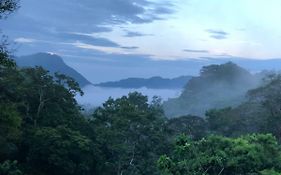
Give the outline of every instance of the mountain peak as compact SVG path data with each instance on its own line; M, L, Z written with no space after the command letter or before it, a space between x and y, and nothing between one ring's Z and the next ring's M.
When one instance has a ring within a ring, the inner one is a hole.
M42 65L40 64L65 64L65 63L62 58L63 57L59 57L61 56L55 54L47 53L39 52L41 53L37 53L30 55L20 57L16 60L22 61L20 60L25 61L30 61L30 63Z
M63 60L63 58L58 55L50 53L41 53L43 52L16 58L15 59L16 63L21 67L30 67L41 66L47 70L52 74L56 72L58 72L69 76L73 78L78 82L81 87L91 84L88 80L75 70L67 65Z
M200 74L198 77L194 77L188 82L183 90L181 95L177 98L171 99L164 103L164 108L167 115L171 117L190 114L195 115L204 116L204 114L207 110L215 108L222 108L230 106L233 107L241 103L245 99L245 95L248 90L257 87L259 83L259 78L253 75L245 69L237 65L232 62L228 62L220 65L215 64L203 67L200 72Z

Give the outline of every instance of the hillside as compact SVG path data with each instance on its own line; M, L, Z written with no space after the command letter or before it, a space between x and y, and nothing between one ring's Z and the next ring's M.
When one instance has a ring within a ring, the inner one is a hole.
M46 69L53 73L57 72L62 73L69 76L73 78L78 82L81 87L91 84L89 81L78 72L72 68L67 65L60 56L46 53L37 53L37 54L19 57L15 58L15 60L18 66L23 67L30 67L41 66Z
M183 88L186 84L192 77L190 76L182 76L175 78L171 79L159 77L154 77L146 79L144 78L132 78L124 79L119 81L113 82L106 82L98 84L96 84L96 86L105 87L112 87L117 88L115 87L122 88L140 88L144 87L154 89L179 89Z
M255 76L250 73L246 70L242 68L231 62L219 65L212 65L203 67L200 72L200 76L192 78L187 84L179 98L171 99L164 103L164 107L166 114L170 117L172 117L189 114L203 116L207 110L214 108L220 108L239 105L245 98L245 95L248 90L256 87L259 83L260 76Z

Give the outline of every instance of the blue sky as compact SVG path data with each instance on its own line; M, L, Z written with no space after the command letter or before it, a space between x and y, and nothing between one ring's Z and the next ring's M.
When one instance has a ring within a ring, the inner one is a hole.
M100 64L107 65L112 71L116 69L120 70L131 62L138 64L144 60L161 61L178 61L194 59L202 60L207 57L222 58L241 58L262 59L281 58L280 42L281 38L281 10L281 0L160 0L22 0L20 9L6 20L0 23L3 33L8 35L10 39L16 43L17 55L25 55L40 52L50 52L63 56L68 63L76 68L81 70L83 74L89 74L91 70L91 64ZM111 65L112 61L119 63L119 68ZM122 64L125 59L127 64Z

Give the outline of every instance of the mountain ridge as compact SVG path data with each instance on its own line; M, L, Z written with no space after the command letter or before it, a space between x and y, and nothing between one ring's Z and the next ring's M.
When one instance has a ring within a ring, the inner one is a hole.
M144 87L152 89L179 89L183 88L186 84L192 77L193 76L181 76L174 78L163 78L160 76L154 76L150 78L132 78L122 79L118 81L112 81L95 84L95 86L102 87L122 88L140 88Z
M35 53L37 54L28 55L14 58L15 61L19 67L30 67L41 66L52 74L56 72L58 72L64 74L73 78L78 82L81 87L92 84L92 83L74 69L66 64L63 60L63 58L55 54L45 53Z

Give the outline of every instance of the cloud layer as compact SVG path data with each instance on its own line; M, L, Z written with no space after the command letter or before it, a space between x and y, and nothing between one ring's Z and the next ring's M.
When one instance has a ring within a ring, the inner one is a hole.
M138 48L135 46L122 46L109 38L98 37L93 34L109 32L120 25L133 24L140 24L151 23L158 20L163 20L165 15L173 13L172 6L169 2L155 2L147 0L85 0L81 1L75 0L46 0L42 1L34 0L22 0L20 10L8 20L3 22L1 21L4 31L8 35L15 41L21 43L38 43L42 41L46 45L49 43L73 43L77 42L100 47L110 47L130 50ZM132 31L128 31L126 36L129 37L144 36L144 34ZM66 45L59 50L67 50ZM35 50L32 52L37 52L41 50Z
M228 37L229 33L226 32L221 30L207 29L209 30L205 30L210 34L210 37L218 40L226 39Z
M209 53L209 51L207 50L203 50L189 49L185 49L182 51L190 53Z

